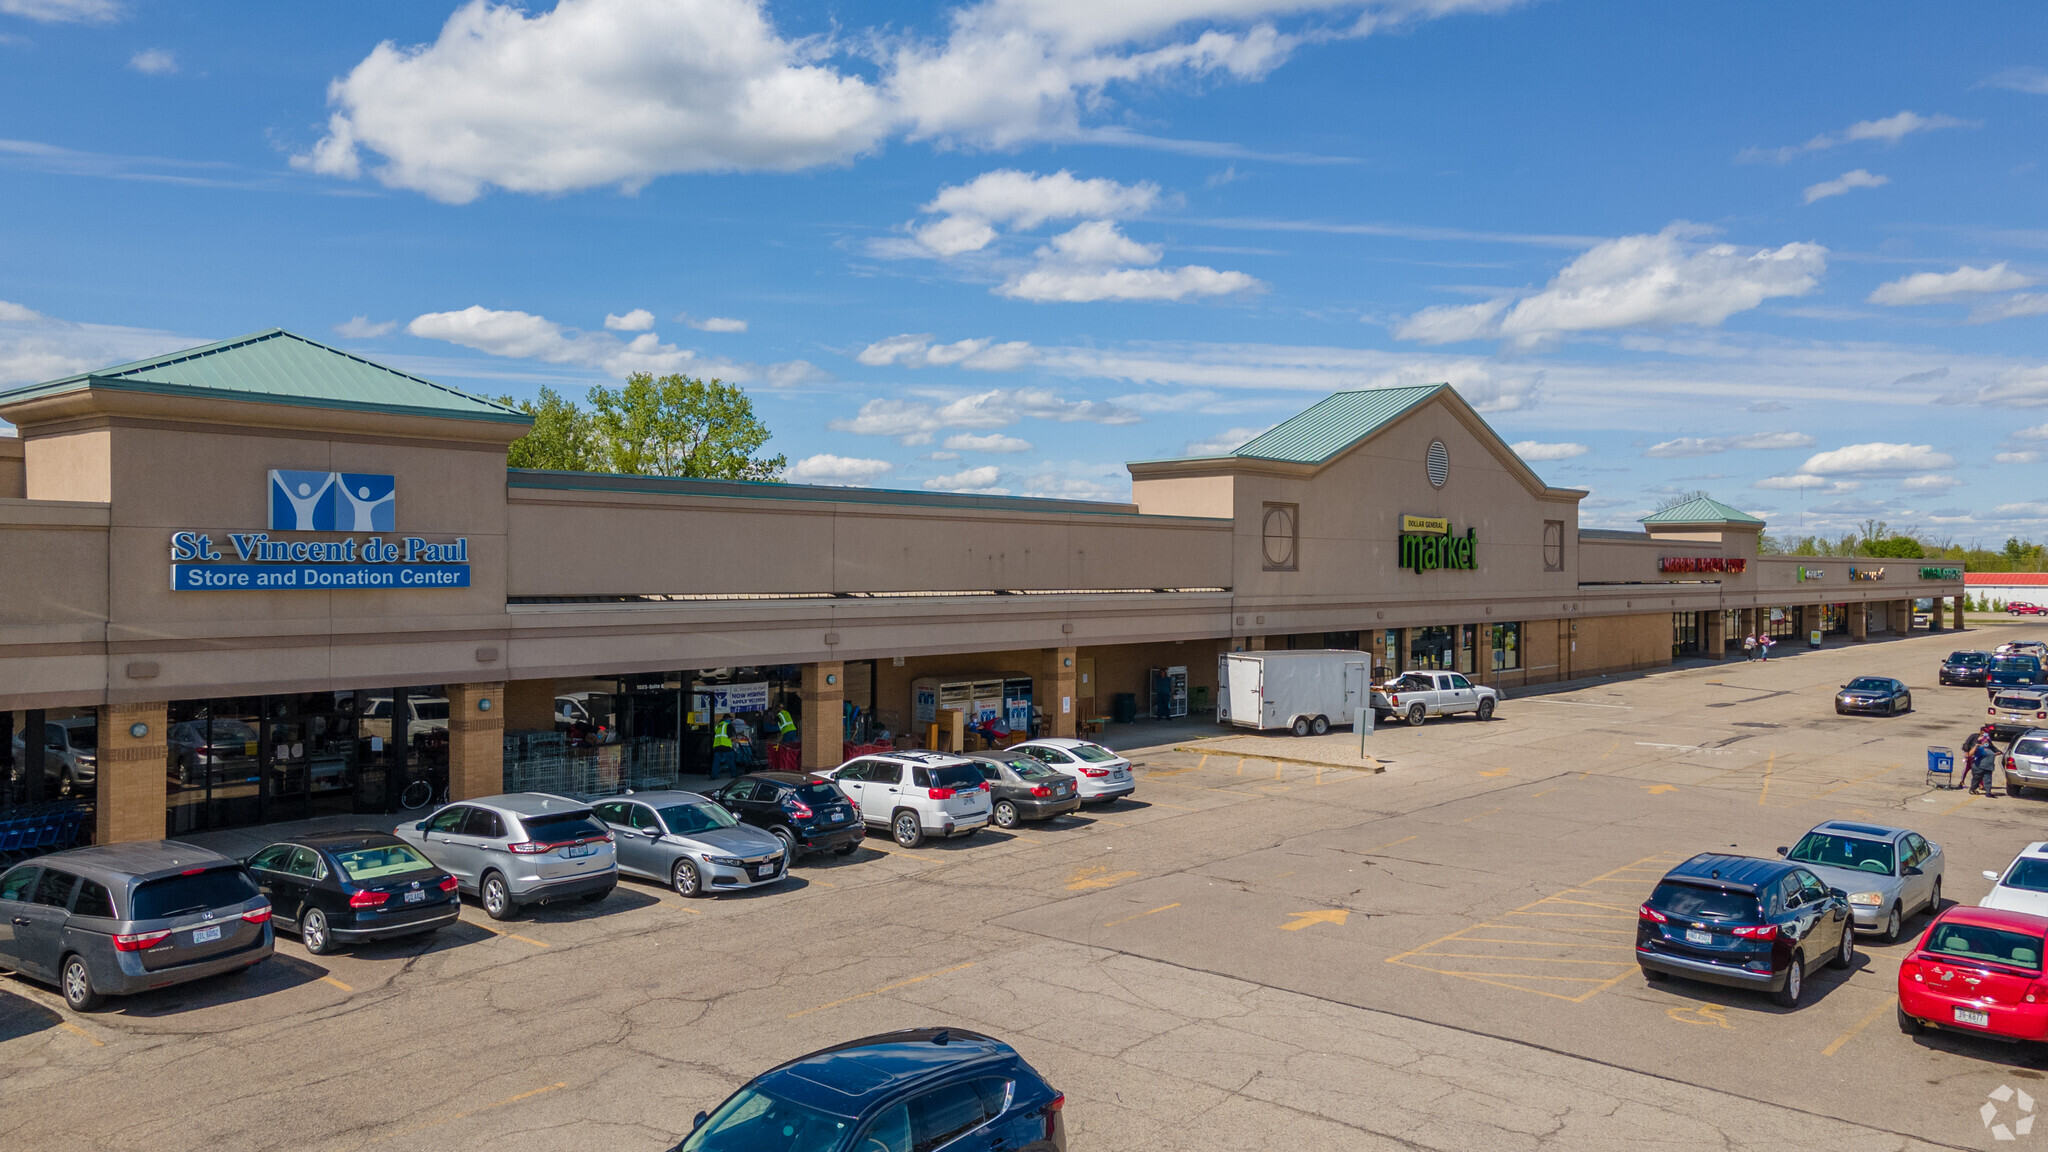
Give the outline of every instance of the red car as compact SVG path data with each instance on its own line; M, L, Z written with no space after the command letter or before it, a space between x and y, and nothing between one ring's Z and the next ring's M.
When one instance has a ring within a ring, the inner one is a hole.
M2048 946L2048 917L1980 907L1953 906L1933 920L1909 958L1902 962L1898 977L1898 1014L1901 1030L1912 1035L1931 1027L2030 1041L2048 1040L2048 979L2044 979L2042 961Z
M2006 610L2009 615L2039 615L2048 614L2048 608L2025 602L2011 602L2006 605Z

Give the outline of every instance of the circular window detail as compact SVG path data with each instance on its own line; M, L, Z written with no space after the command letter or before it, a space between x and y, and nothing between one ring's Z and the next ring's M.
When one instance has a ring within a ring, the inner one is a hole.
M1448 452L1442 441L1436 440L1429 445L1426 456L1427 475L1432 486L1440 488L1446 483L1448 475Z
M1275 505L1266 509L1262 524L1264 566L1269 570L1292 570L1295 565L1296 531L1295 508Z

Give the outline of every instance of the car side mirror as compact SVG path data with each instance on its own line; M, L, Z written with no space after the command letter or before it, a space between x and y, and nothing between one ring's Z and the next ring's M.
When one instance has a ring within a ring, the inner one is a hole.
M647 829L643 831L650 840L659 840L664 834L662 830L658 829Z
M695 1116L692 1123L691 1131L694 1132L704 1124L708 1118L708 1113L700 1110Z
M1829 888L1830 895L1837 899L1841 899L1846 900L1848 895L1845 890L1838 888Z
M425 831L427 827L427 820L421 820L414 825L416 831Z
M1998 873L1990 871L1983 871L1982 876L1986 879L1996 882L2000 878Z
M1775 850L1778 855L1782 857L1787 855L1789 851L1789 848L1785 846L1778 846Z
M1904 868L1902 874L1908 876L1919 876L1923 874L1922 870L1918 867L1909 865Z

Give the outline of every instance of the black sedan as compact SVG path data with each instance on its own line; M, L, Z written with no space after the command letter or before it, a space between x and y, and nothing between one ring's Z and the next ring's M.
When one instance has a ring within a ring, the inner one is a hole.
M1912 707L1910 690L1899 680L1884 677L1865 676L1854 679L1840 689L1836 696L1835 705L1838 714L1865 713L1892 715L1910 711Z
M333 951L338 945L406 936L433 931L458 919L460 908L457 880L400 839L382 832L360 830L314 834L275 843L252 855L246 863L263 894L272 901L276 925L297 932L308 952L318 956Z
M1985 686L1992 659L1991 654L1983 651L1957 651L1951 653L1939 667L1938 682L1942 685Z
M783 840L792 864L800 854L829 850L840 856L852 854L865 837L865 827L853 805L831 780L802 772L768 771L743 776L705 794L744 823L767 830Z
M996 828L1014 829L1020 822L1041 820L1078 810L1081 801L1073 778L1032 757L1014 753L993 752L967 755L988 783L993 803L991 819Z

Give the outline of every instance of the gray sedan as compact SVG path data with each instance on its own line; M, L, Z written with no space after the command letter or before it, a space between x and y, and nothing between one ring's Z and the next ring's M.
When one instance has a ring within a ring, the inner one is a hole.
M1940 911L1944 856L1940 846L1909 830L1844 821L1830 821L1815 827L1790 848L1778 847L1778 854L1809 867L1826 885L1847 892L1856 931L1879 933L1886 944L1900 939L1905 919L1923 908L1932 914Z
M662 791L631 794L595 803L592 809L615 833L619 869L622 873L665 882L683 897L697 897L711 891L744 889L780 881L787 876L788 863L782 840L771 833L739 823L725 808L701 795L685 791Z

